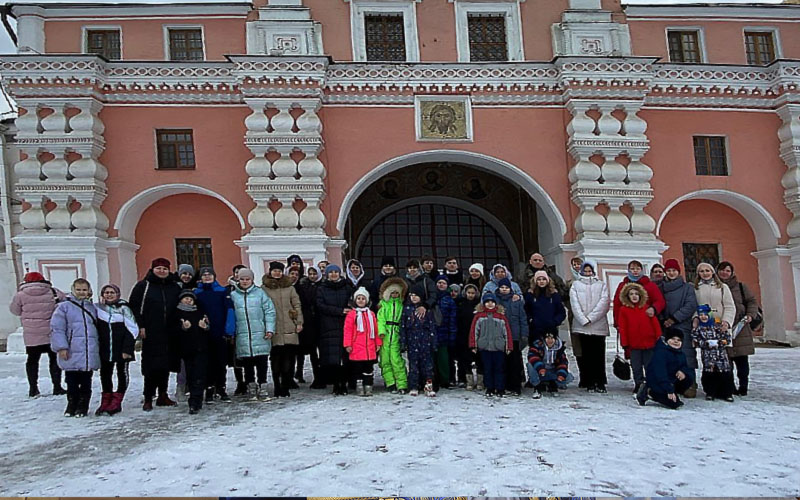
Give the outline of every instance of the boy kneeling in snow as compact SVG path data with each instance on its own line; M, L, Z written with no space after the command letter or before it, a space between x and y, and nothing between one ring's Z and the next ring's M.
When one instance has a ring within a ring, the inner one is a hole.
M530 381L535 387L533 395L533 399L539 399L544 391L556 395L559 389L566 389L568 384L574 380L574 376L568 372L568 361L565 351L566 347L555 332L546 332L543 339L539 338L534 341L528 352L528 362L527 369Z
M646 382L641 385L636 395L639 405L644 406L649 398L671 409L677 409L684 404L678 397L694 384L694 370L689 368L686 357L682 349L683 333L675 328L667 328L654 348L652 358L646 368Z

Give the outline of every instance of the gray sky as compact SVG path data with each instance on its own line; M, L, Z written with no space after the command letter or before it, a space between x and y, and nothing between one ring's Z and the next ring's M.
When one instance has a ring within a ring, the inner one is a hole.
M725 2L712 2L700 0L623 0L623 4L637 5L638 4L686 4L709 3L742 3L779 4L782 0L728 0ZM4 29L0 28L0 54L15 53L16 49L8 35ZM188 0L184 1L180 0L163 1L159 0L134 0L134 2L126 1L109 2L113 3L204 3L203 0ZM9 109L4 99L0 98L0 115L7 115ZM51 3L55 2L78 3L67 0L40 0L32 3ZM14 27L15 29L15 23L13 19L9 19ZM29 3L21 1L13 3Z

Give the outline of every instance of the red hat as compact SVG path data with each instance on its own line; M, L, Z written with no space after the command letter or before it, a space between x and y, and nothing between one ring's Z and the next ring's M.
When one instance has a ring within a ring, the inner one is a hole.
M161 266L169 268L171 267L171 264L169 260L165 258L161 257L154 259L151 264L151 269Z
M25 283L36 282L42 282L47 280L45 278L41 273L37 272L29 272L24 275L24 281Z
M665 262L664 267L665 271L668 270L672 269L677 270L679 273L681 270L678 260L674 259L669 259Z

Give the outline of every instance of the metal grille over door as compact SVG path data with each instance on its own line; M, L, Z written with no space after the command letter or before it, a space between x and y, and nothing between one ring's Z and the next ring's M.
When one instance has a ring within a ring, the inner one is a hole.
M452 255L457 257L464 272L473 263L479 262L489 266L499 262L507 266L512 265L512 257L509 248L496 229L479 217L463 209L435 204L419 204L400 209L384 217L370 228L368 233L357 250L357 254L367 270L367 275L375 276L379 271L382 256L394 256L401 270L409 258L418 258L424 254L433 255L441 268L445 256Z

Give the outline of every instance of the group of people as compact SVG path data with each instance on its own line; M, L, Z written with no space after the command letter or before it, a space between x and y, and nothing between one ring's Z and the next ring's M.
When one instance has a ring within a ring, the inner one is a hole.
M258 286L254 271L238 264L223 286L211 266L196 270L184 263L173 273L168 259L154 259L146 276L134 286L126 302L115 284L104 284L95 303L90 282L77 278L67 295L52 287L40 273L28 272L9 308L21 317L28 358L26 365L30 397L38 397L38 363L42 354L49 355L53 394L67 394L66 416L86 416L89 411L93 372L99 369L103 396L95 415L120 413L138 338L141 342L141 368L144 379L143 410L178 404L168 394L169 373L178 373L176 399L188 397L189 413L197 414L205 403L232 401L226 389L228 370L232 366L237 383L234 395L250 400L286 397L303 382L306 357L311 364L312 389L332 388L333 394L372 396L377 363L388 393L435 396L438 390L458 388L484 391L487 397L522 394L523 387L533 388L532 397L558 393L574 380L559 329L567 318L581 387L595 393L606 393L606 339L609 335L608 311L613 302L613 321L633 375L635 397L643 406L649 398L673 409L683 404L679 396L696 397L697 347L703 362L701 382L707 399L733 400L733 394L747 395L749 371L748 356L754 353L752 330L762 318L752 292L736 278L732 263L699 264L694 284L685 282L676 259L653 265L648 278L640 261L630 261L627 275L611 297L592 260L572 259L570 280L563 280L539 253L533 253L518 283L504 265L472 264L464 274L456 257L446 257L440 270L431 256L409 260L402 271L391 257L383 258L379 273L370 281L358 259L349 260L343 268L325 261L306 267L301 257L293 254L285 262L273 261ZM266 387L269 368L274 382L271 397ZM61 370L66 372L67 391L61 387Z

